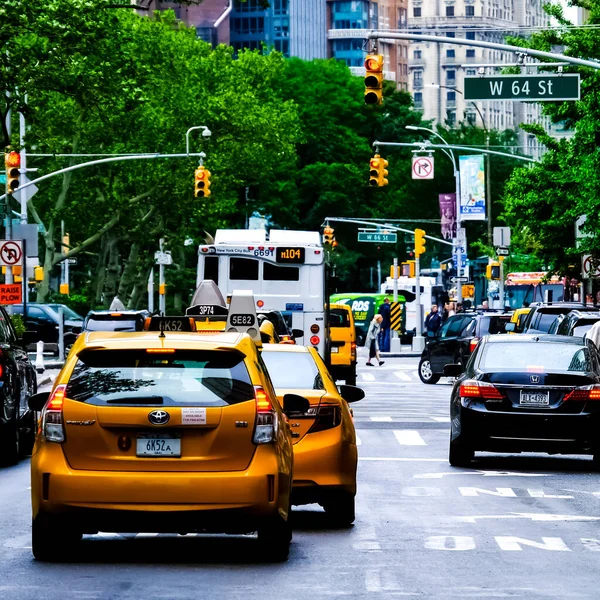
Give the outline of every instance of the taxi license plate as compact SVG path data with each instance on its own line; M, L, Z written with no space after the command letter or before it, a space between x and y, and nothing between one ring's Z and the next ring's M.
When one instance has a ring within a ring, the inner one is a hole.
M181 457L181 439L172 435L164 434L138 434L136 442L136 455L139 457Z
M549 392L528 392L520 391L520 405L533 406L549 406Z
M339 348L337 347L332 347L331 350L332 353L339 353Z

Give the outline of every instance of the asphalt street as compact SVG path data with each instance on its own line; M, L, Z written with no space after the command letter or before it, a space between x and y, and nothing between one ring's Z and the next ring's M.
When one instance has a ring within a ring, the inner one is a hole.
M0 473L0 599L112 599L283 598L368 597L580 599L599 599L597 572L600 561L600 475L593 473L589 457L554 457L543 455L504 455L478 454L471 469L451 468L447 461L449 430L448 412L450 381L443 379L435 386L424 386L417 377L417 358L388 358L382 367L366 367L362 356L357 383L365 389L367 398L353 405L359 441L359 471L356 524L349 529L333 529L318 505L294 510L294 537L288 562L277 564L262 562L252 537L223 537L104 534L85 538L76 562L43 564L32 559L30 543L29 459Z

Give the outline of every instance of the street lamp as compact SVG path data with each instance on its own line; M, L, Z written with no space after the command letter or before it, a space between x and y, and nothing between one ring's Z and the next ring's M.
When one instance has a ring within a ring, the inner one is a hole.
M459 245L458 234L461 223L461 217L460 210L461 206L460 199L460 174L457 165L456 158L453 151L449 148L445 153L450 157L452 161L455 181L456 211L456 236L453 241L453 245L457 258L457 277L460 278L461 274L461 258L458 254L458 249ZM411 125L407 125L405 128L412 131L425 131L435 136L442 141L443 144L449 146L448 142L437 132L432 129L424 127ZM457 302L462 303L462 289L461 282L457 281ZM465 238L465 250L466 248L466 236Z
M194 126L189 129L186 133L186 154L190 155L189 154L189 135L191 131L202 129L203 130L202 135L202 136L206 138L210 137L213 134L207 126Z
M464 92L455 87L432 83L431 84L427 84L424 86L434 89L446 89L451 90L460 94L464 97ZM475 101L469 101L473 106L477 112L481 120L483 128L487 136L488 132L486 125L485 120L478 106Z

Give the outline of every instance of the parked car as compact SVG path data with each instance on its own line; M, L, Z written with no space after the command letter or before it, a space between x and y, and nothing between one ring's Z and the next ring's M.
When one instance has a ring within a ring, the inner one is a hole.
M436 384L443 375L445 364L460 364L464 368L473 350L484 335L505 333L505 327L511 320L511 312L501 312L487 311L473 313L468 312L455 315L447 319L434 336L428 338L420 360L418 370L421 381L427 384Z
M26 339L18 338L9 316L4 308L0 306L0 463L6 465L15 464L21 455L30 454L34 442L36 430L36 423L35 414L29 409L28 404L29 397L37 392L37 379L35 371L29 359L24 347Z
M143 331L146 319L151 317L151 313L147 310L130 310L122 311L99 310L95 311L90 311L86 316L83 325L83 331Z
M64 318L64 341L65 355L67 354L82 330L84 318L66 305L54 304L28 303L26 319L24 323L26 330L34 333L27 345L27 351L36 352L36 342L42 340L45 344L56 345L55 351L58 349L59 319L59 307L62 306ZM23 314L23 304L12 306L13 314Z
M600 311L597 310L593 312L576 310L574 310L563 316L557 327L555 333L559 335L564 335L582 337L587 333L596 322L600 321Z
M558 315L566 314L574 310L578 310L584 312L594 312L598 310L596 307L589 306L579 303L571 303L562 302L550 304L542 303L537 303L530 305L531 309L520 327L516 325L511 325L506 331L513 331L517 333L548 333L552 324Z
M597 423L600 415L600 354L592 342L576 336L536 335L486 336L477 347L463 374L459 365L446 365L444 375L458 377L452 390L450 410L451 426L449 461L452 466L468 466L477 451L500 452L543 452L551 454L592 454L595 468L600 465L600 446L597 433Z

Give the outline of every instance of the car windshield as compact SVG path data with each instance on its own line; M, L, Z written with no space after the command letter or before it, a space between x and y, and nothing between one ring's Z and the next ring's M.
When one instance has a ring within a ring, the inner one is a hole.
M584 321L582 322L573 328L572 333L573 336L583 337L592 327L597 321Z
M66 392L67 398L95 405L154 405L171 406L184 405L214 407L231 405L254 398L254 390L241 354L235 352L221 351L177 350L166 353L158 353L145 350L88 350L81 353L69 381Z
M332 308L330 312L330 326L338 328L345 328L350 327L350 323L349 314L345 309L336 308Z
M136 331L137 329L135 319L110 319L112 320L89 318L84 329L87 331Z
M514 342L510 343L486 343L478 365L481 370L488 372L557 372L574 371L583 372L593 370L592 358L589 351L586 347L570 343L544 342Z
M288 352L266 351L262 353L262 357L267 366L271 378L275 388L284 389L324 389L324 385L316 364L310 353L306 352Z
M66 305L62 305L64 317L67 320L83 320L82 316L78 314ZM46 305L55 316L56 320L58 320L59 308L60 304L50 304Z
M556 319L558 315L551 313L542 313L538 322L535 327L536 331L548 332L553 323Z

